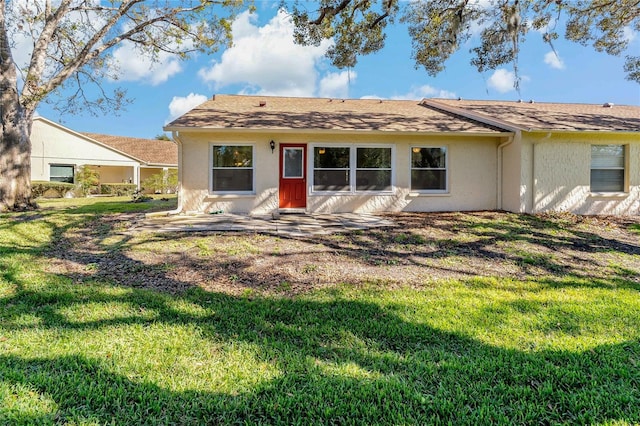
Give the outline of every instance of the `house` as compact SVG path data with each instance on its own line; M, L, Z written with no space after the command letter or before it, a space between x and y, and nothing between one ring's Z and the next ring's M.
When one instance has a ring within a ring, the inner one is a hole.
M453 113L480 120L514 132L514 136L508 145L502 147L500 154L503 167L500 208L508 211L533 213L555 211L590 214L640 215L640 107L615 105L608 103L597 105L524 102L496 102L457 100L425 100L425 104Z
M566 211L589 214L640 214L640 108L624 106L442 100L402 101L393 100L298 98L254 96L217 95L165 126L179 144L179 171L181 184L178 209L184 212L222 211L255 214L283 211L332 212L424 211L504 210L516 212Z
M101 183L132 183L138 185L153 174L166 173L170 170L176 170L178 156L176 144L171 141L153 140L77 132L42 117L35 117L31 134L32 151L31 158L31 181L56 181L73 183L75 173L80 166L87 166L99 173Z

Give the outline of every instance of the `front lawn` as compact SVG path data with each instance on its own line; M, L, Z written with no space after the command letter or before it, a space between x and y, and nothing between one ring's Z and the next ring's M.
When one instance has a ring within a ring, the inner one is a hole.
M496 213L390 215L401 227L312 238L286 238L255 234L144 234L128 232L142 210L169 206L100 199L82 206L44 208L38 212L0 215L0 424L439 424L640 424L640 245L637 219L581 218L570 216L530 216Z

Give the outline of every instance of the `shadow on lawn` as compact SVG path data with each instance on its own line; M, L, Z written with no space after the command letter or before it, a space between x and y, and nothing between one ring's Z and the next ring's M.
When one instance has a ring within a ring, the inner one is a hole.
M609 238L607 232L599 233L598 225L592 224L599 219L571 216L563 218L540 215L523 215L500 212L479 212L455 213L396 213L386 215L387 219L399 222L399 227L375 228L331 235L279 236L282 241L305 244L304 254L316 254L320 256L328 252L352 261L352 265L388 267L399 266L416 267L422 281L432 278L460 278L480 276L504 276L525 279L529 276L578 277L585 279L596 277L603 283L616 274L622 279L608 280L624 286L640 284L640 240L631 232L637 220L631 219L626 223L619 218L621 232L614 233L617 238ZM627 267L616 256L636 256L637 260ZM284 262L297 254L293 253L280 255ZM159 242L167 235L155 235ZM364 282L376 279L363 277ZM600 227L608 227L606 220ZM240 269L236 272L242 275L244 271ZM619 260L623 265L616 265ZM587 223L582 226L581 220Z
M600 346L582 353L557 351L523 352L490 346L471 338L403 320L394 310L369 303L339 300L325 302L266 298L237 298L193 289L178 297L139 290L113 297L102 292L99 284L84 290L82 298L64 291L44 297L36 292L20 292L14 297L0 301L5 314L26 306L38 306L32 314L40 316L42 327L62 333L68 330L98 330L113 326L138 324L198 327L204 339L226 342L247 342L255 348L255 357L269 363L281 373L276 377L259 383L247 392L173 391L143 378L136 381L114 372L113 360L74 355L28 359L13 355L0 355L1 378L5 385L31 390L55 401L56 408L41 413L13 411L6 403L0 409L0 421L16 424L82 422L127 424L312 423L500 423L595 423L613 420L640 422L639 341ZM157 313L152 319L133 316L76 323L57 313L65 307L102 302L120 302ZM197 317L177 310L170 304L177 299L209 309L216 314ZM347 346L342 340L346 334L362 344ZM11 329L11 314L2 321Z
M50 219L48 223L54 237L51 246L0 247L0 253L44 255L53 260L68 260L80 265L76 273L46 276L52 284L30 289L21 281L19 267L0 257L2 279L17 288L14 295L0 298L0 317L3 329L26 332L31 328L20 321L25 313L36 318L40 328L57 332L105 330L111 327L137 325L193 326L202 332L203 338L228 344L242 341L254 347L255 357L275 368L280 374L244 392L175 391L144 379L135 380L115 371L113 360L79 355L31 358L8 354L0 355L0 382L14 389L34 390L57 404L50 410L24 412L13 410L10 404L0 404L0 423L16 424L86 422L126 424L315 423L454 423L458 424L531 423L595 423L613 421L640 422L640 342L635 340L613 345L603 345L581 352L511 350L482 343L479 339L408 321L393 307L336 298L329 301L233 296L200 290L188 282L169 277L161 265L147 265L128 257L123 250L132 240L126 236L107 251L92 251L88 240L104 241L119 223L97 216L87 228L85 218L61 225ZM140 313L78 322L64 314L66 308L90 307L94 303L123 303ZM407 256L405 252L380 246L383 242L399 236L380 230L371 237L356 233L346 236L369 250L380 250L380 256ZM490 255L490 245L512 233L502 225L484 225L477 232L488 239L473 251ZM588 241L592 250L607 244L587 233L574 232L574 237L561 236L555 244L567 246ZM551 309L545 305L504 301L497 309L525 313L527 309ZM541 287L589 286L584 280L550 278L540 282ZM536 232L537 222L513 238L544 243L548 234ZM629 279L594 281L594 287L611 288L618 286L639 289L640 285ZM362 256L345 241L326 239L321 242L358 259ZM175 308L176 301L194 304L209 313L198 317ZM103 290L102 280L133 290L115 295ZM615 249L627 254L638 253L638 246L619 242ZM463 314L471 321L487 313L479 310ZM420 245L419 233L401 239ZM249 265L237 260L234 268L241 271ZM151 291L157 288L174 290L175 294ZM69 278L79 285L72 291L68 285ZM459 226L474 228L477 224L461 222ZM139 272L145 270L145 280L136 279ZM550 316L559 324L567 318ZM469 281L468 286L481 285L482 281ZM123 268L114 276L112 268Z

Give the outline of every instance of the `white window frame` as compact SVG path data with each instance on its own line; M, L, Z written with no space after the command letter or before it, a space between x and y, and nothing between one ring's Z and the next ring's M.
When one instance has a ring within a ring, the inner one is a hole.
M449 163L450 151L448 145L412 145L409 149L409 173L408 180L411 193L422 194L449 194L450 190L450 170ZM445 189L414 189L412 186L412 174L413 170L445 170ZM418 149L444 149L445 155L445 168L414 168L412 159L413 155L413 150L417 148Z
M381 144L369 143L367 144L330 142L332 143L313 143L309 145L310 147L308 154L309 158L309 167L308 171L309 181L309 190L311 195L336 195L389 194L394 194L396 186L395 184L396 172L396 148L395 144ZM315 148L323 148L321 147L332 148L349 148L349 168L343 170L349 170L349 185L348 190L336 191L324 191L314 190L315 168ZM357 148L382 148L391 149L391 190L385 190L376 191L368 190L356 190L356 180L357 170L388 170L386 169L357 169Z
M590 147L590 192L596 194L622 194L628 192L628 157L629 159L628 145L622 144L592 144ZM623 174L622 183L622 190L604 191L593 191L591 182L593 170L622 170ZM622 167L604 166L593 166L593 146L614 146L622 148Z
M219 142L211 142L209 145L208 176L209 184L208 191L210 195L255 195L256 191L256 147L255 143L249 143L227 142L221 141ZM252 170L252 189L248 191L213 191L213 170L214 172L213 156L214 146L225 146L234 147L232 146L244 147L248 146L252 148L252 167L248 167L228 168L231 169Z

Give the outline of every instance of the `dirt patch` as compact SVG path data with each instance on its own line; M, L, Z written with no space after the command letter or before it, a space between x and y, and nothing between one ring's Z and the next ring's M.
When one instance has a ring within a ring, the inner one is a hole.
M640 285L640 237L638 233L639 217L588 217L565 214L549 215L522 215L498 212L474 212L469 213L404 213L383 215L397 226L325 235L301 236L277 236L241 232L134 234L125 231L140 218L134 214L116 214L98 218L84 227L67 230L50 250L49 271L70 276L76 280L105 280L127 286L177 292L195 286L211 291L235 295L266 294L291 295L341 284L379 284L387 287L435 285L439 280L497 276L521 279L547 277L551 282L567 276L597 281L603 285Z

